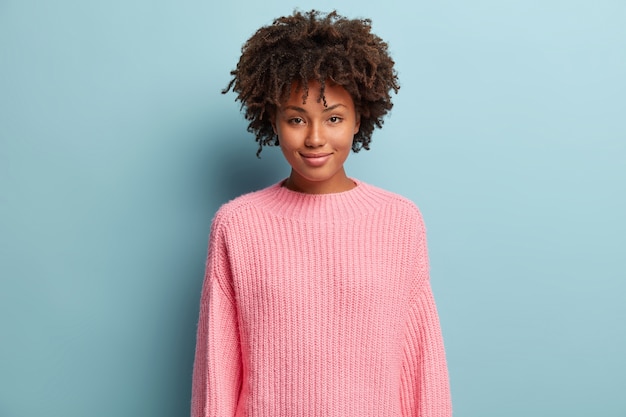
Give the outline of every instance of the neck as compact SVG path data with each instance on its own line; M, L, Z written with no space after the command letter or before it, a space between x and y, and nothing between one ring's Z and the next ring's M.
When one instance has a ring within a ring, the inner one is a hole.
M285 181L282 186L293 191L309 194L327 194L343 192L353 189L356 185L344 172L336 178L325 181L310 181L300 177L292 172L290 176Z

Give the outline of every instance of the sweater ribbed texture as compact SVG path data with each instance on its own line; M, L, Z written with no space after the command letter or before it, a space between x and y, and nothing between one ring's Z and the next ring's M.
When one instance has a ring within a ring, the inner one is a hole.
M445 356L439 322L429 282L425 229L418 208L407 199L356 180L357 187L341 193L314 195L295 192L276 184L263 190L244 195L223 205L214 218L209 241L209 253L202 293L192 391L192 417L448 417L452 414Z

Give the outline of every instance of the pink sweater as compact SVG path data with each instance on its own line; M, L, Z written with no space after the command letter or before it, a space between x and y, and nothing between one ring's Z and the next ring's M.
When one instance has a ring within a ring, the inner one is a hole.
M409 200L356 180L357 188L342 193L314 195L291 191L277 184L263 190L242 196L222 206L214 218L210 239L205 279L202 293L193 379L192 417L450 417L451 411L448 378L440 326L430 286L425 231L419 210Z

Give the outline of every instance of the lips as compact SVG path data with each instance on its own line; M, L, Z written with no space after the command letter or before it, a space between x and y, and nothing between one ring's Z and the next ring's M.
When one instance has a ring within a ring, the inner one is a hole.
M309 165L314 167L318 167L324 165L331 157L332 153L319 153L315 154L311 153L305 154L300 154L304 162Z

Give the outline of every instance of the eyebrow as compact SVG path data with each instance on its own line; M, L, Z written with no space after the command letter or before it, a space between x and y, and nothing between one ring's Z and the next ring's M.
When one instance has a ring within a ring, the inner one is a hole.
M290 105L285 107L284 106L284 110L293 110L297 111L301 113L307 113L307 112L304 108L296 106ZM348 107L343 104L340 103L327 107L323 110L323 113L330 112L340 107Z

